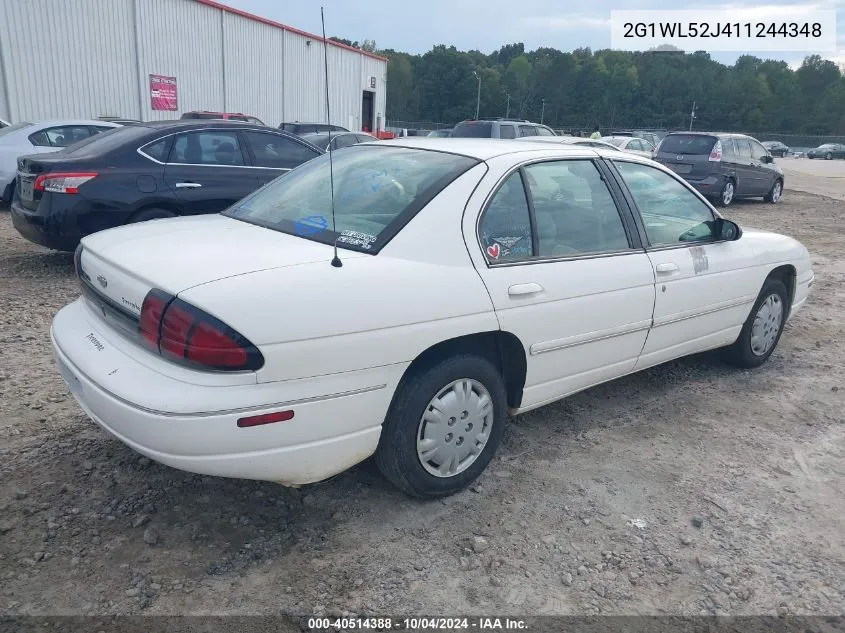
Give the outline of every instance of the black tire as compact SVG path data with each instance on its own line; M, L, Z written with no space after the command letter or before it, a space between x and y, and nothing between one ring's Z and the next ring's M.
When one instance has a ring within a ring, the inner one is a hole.
M176 217L176 214L166 209L156 208L152 207L150 208L142 209L131 216L128 221L128 224L146 221L156 219L163 219Z
M825 154L825 160L831 160L833 157L831 153L829 152Z
M7 191L8 193L8 199L4 196L0 196L0 202L4 203L10 206L14 198L14 193L16 185L16 180L13 180L8 187Z
M783 190L783 183L781 179L777 179L773 184L771 189L764 197L764 201L770 203L774 204L778 202L782 196Z
M724 360L730 364L743 368L754 368L760 366L766 361L776 348L783 331L789 312L789 295L786 287L780 279L768 278L764 283L759 295L753 306L736 342L722 350ZM758 354L753 351L751 345L752 329L759 310L762 304L772 295L777 295L781 303L782 309L782 315L776 336L772 345L765 353Z
M732 203L736 196L736 183L731 179L727 179L724 184L718 196L715 200L715 204L720 207L727 207ZM730 186L730 195L728 195L728 189Z
M434 498L451 495L467 487L484 471L501 442L507 411L505 387L499 370L489 361L477 356L465 354L449 358L409 374L400 384L384 423L375 457L378 468L389 481L408 495L420 498ZM417 441L423 415L433 398L452 383L462 379L471 379L481 384L489 393L492 403L492 420L488 438L477 458L464 470L448 477L438 477L426 471L417 452Z

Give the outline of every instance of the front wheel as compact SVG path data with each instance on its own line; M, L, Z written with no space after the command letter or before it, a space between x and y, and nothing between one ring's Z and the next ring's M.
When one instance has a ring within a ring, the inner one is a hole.
M831 156L833 155L829 152L825 154L825 159L827 160L831 160L833 156Z
M732 202L735 196L735 183L731 180L726 180L726 181L716 201L719 207L728 207Z
M502 438L506 414L506 393L500 372L490 361L476 356L460 355L442 361L431 367L415 372L402 381L384 423L375 459L378 468L389 481L407 494L422 498L432 498L450 495L466 487L482 473L492 458Z
M762 365L773 352L781 336L788 314L789 296L786 286L778 279L768 278L765 283L735 343L724 349L724 358L728 363L744 368L753 368Z
M783 189L783 185L781 180L776 180L769 192L764 198L764 201L768 202L773 204L778 202L782 195Z

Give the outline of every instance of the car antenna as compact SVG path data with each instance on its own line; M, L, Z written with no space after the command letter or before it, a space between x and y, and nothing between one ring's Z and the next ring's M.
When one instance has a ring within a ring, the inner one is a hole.
M326 35L324 15L324 10L321 6L321 19L324 50L325 82L326 104L326 109L329 138L328 148L330 169L331 203L332 223L332 230L336 236L334 243L334 255L330 265L337 268L342 267L342 263L338 256L337 241L336 220L334 194L333 169L333 165L332 150L331 146L332 140L329 94L328 67L328 45Z

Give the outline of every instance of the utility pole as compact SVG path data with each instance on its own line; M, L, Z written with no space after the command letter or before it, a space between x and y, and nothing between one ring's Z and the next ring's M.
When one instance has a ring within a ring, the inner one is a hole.
M694 118L695 120L695 115L696 101L694 101L690 117L690 122L689 131L691 131L693 126Z
M506 117L504 118L508 119L509 117L510 98L510 94L506 92L507 100L506 113Z
M476 71L473 71L473 74L478 80L477 103L476 108L475 120L478 120L479 117L480 103L481 79L479 75Z
M543 124L544 118L545 103L545 99L542 99L541 101L542 105L541 114L541 118L540 123Z

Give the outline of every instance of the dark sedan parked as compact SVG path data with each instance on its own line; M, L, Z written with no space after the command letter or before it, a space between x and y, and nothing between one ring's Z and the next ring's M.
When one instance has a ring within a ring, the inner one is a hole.
M768 151L772 156L779 157L784 157L789 154L790 148L783 143L779 141L767 141L761 143Z
M783 172L763 145L751 137L740 134L693 132L673 132L664 137L655 153L655 159L680 175L699 191L720 206L728 206L737 198L761 197L768 202L776 203L783 193L784 177Z
M845 145L832 143L828 144L824 144L807 152L807 156L811 159L818 158L829 160L836 158L845 158Z
M321 123L299 122L281 122L278 129L297 135L330 131L345 132L350 131L345 128L337 125Z
M83 236L111 227L153 219L220 212L264 184L324 152L291 134L258 125L217 121L168 121L155 123L131 124L97 136L56 153L24 156L18 159L17 184L11 210L14 227L29 241L58 250L73 251Z
M361 143L368 142L377 141L377 138L364 132L320 132L299 135L302 139L325 151L340 149L346 147ZM328 145L331 141L331 146Z

